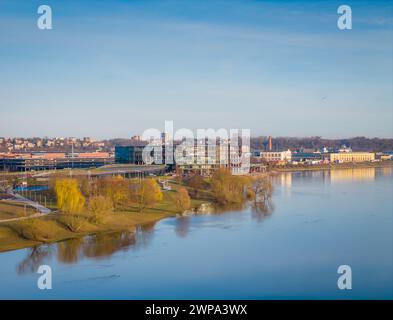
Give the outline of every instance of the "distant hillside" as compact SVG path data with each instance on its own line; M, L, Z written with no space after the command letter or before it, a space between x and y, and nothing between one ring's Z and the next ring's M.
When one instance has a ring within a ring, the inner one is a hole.
M305 148L310 149L328 147L338 148L344 145L353 149L353 151L375 151L373 152L389 151L393 151L393 139L370 138L362 137L358 137L343 139L326 139L319 137L306 137L302 138L288 137L278 137L273 139L273 149L277 150L282 149L296 149ZM267 144L268 137L261 136L259 137L251 138L251 149L265 149Z

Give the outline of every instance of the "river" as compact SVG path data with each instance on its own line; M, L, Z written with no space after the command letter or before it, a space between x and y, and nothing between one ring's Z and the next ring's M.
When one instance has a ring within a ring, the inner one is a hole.
M0 253L0 299L255 299L393 299L393 177L392 168L366 168L315 172L284 173L273 177L275 188L271 206L256 209L249 206L241 210L215 214L170 218L138 228L137 233L115 233L72 240L50 245L43 245L36 248ZM36 273L38 266L45 264L52 268L52 290L39 290L36 283L40 275ZM338 276L337 270L340 265L349 265L352 271L352 290L339 290L337 284Z

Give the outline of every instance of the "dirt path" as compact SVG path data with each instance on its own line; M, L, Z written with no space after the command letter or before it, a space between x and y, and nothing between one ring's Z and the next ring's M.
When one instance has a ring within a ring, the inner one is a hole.
M49 209L43 206L37 202L35 202L20 195L12 192L8 192L9 195L13 198L11 201L21 204L27 205L36 209L38 212L29 216L25 217L21 217L3 220L0 220L0 224L2 222L7 222L18 221L33 218L44 216L53 212Z

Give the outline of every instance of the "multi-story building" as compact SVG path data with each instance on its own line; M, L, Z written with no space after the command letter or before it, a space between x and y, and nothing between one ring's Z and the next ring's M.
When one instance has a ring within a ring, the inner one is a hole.
M174 142L173 146L165 143L152 145L152 154L153 164L158 164L175 165L183 174L198 173L202 175L210 175L216 170L221 167L229 168L233 174L243 174L248 173L250 169L249 156L249 150L245 145L237 148L232 147L228 141L223 143L210 143L206 140L196 140L191 142L186 143L178 141ZM143 160L143 152L148 143L144 141L132 141L128 146L115 146L115 159L116 163L125 164L145 164Z
M353 162L362 162L371 161L375 160L375 153L367 152L339 152L337 153L329 153L328 155L330 162L334 163Z
M292 157L292 153L289 149L285 151L266 151L260 152L260 156L264 161L271 162L290 162Z
M107 153L86 153L86 156L82 153L78 154L52 153L20 153L18 154L2 154L0 157L0 170L9 171L20 171L43 170L63 169L70 168L92 168L106 165L113 164L113 158Z
M115 162L121 164L144 164L142 155L145 147L148 143L144 141L141 141L133 140L130 145L124 146L115 146Z
M184 148L176 149L175 154L176 166L182 173L186 174L197 173L203 175L210 175L219 168L226 168L231 170L232 174L248 174L250 171L250 151L249 147L244 145L238 146L232 146L229 141L212 142L207 140L196 140L194 144ZM179 154L179 152L184 153L186 154Z

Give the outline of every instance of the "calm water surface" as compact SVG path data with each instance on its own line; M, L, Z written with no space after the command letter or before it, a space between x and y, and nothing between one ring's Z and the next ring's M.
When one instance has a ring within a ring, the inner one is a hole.
M274 177L275 189L272 208L259 210L249 208L235 212L168 219L140 228L137 233L108 234L0 254L0 299L22 298L37 299L70 299L107 298L112 299L181 298L188 299L209 298L238 299L311 298L319 299L328 298L376 298L393 299L393 178L392 169L358 169L325 172L288 173ZM44 291L37 289L37 267L42 264L51 265L53 274L53 289ZM344 264L352 266L353 290L342 291L337 289L337 267Z

